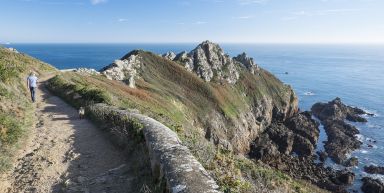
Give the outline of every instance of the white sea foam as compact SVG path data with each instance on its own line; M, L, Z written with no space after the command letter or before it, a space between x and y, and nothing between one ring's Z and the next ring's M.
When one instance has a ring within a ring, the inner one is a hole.
M369 152L366 150L361 150L359 151L363 154L367 154Z
M304 95L309 96L314 96L316 94L314 92L308 91L304 93Z
M357 140L361 141L359 142L364 142L365 138L362 134L356 134L355 136Z

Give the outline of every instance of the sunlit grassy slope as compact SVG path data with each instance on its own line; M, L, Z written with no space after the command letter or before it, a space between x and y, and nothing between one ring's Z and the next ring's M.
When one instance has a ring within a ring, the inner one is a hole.
M241 77L235 85L206 82L187 70L180 64L163 58L153 53L142 51L134 51L129 54L138 54L142 60L141 68L139 73L141 78L136 81L137 88L130 88L124 82L110 80L100 75L84 75L71 72L63 73L50 81L52 87L74 106L82 106L94 102L104 102L124 108L133 108L158 120L173 129L201 162L213 175L224 191L237 192L261 192L277 190L292 192L324 192L308 183L296 181L278 171L265 167L245 158L239 158L231 153L219 150L205 140L203 129L204 125L203 121L211 111L216 111L222 114L229 121L236 119L238 114L263 97L272 99L276 106L283 106L287 98L295 98L286 94L291 94L291 88L280 81L267 71L262 70L256 76L240 68ZM75 92L85 94L87 99L83 101L73 100ZM67 96L59 89L75 91Z
M34 116L33 107L30 102L29 94L26 85L26 78L31 71L35 71L36 73L41 74L55 70L52 66L26 55L13 52L5 48L0 47L0 173L9 167L10 159L16 145L25 134L29 127L31 127L33 121L32 118Z

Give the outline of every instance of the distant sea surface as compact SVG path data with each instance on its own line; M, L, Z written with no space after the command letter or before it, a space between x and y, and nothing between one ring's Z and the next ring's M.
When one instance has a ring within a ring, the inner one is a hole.
M289 45L267 44L221 44L223 50L232 56L245 52L250 56L262 67L276 75L279 79L293 87L299 98L301 110L309 110L312 105L317 102L327 102L339 96L345 104L359 107L375 114L375 117L367 117L368 123L356 124L362 135L358 137L364 142L362 149L353 152L351 156L358 156L360 163L358 167L353 170L360 175L368 175L361 171L363 166L373 164L384 166L384 46L376 45ZM99 69L122 57L133 49L143 49L159 54L171 51L177 53L184 50L188 51L194 48L197 44L13 44L6 46L11 47L51 64L59 69L63 69L83 67ZM369 138L377 141L372 148L368 148ZM373 177L384 179L384 176L377 175ZM323 130L322 139L327 140ZM356 188L360 183L356 182Z

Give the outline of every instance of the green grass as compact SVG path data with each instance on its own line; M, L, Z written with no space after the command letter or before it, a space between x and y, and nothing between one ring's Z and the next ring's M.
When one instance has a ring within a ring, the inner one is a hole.
M48 81L48 88L54 93L59 96L60 96L72 105L78 108L82 106L87 106L88 104L101 103L111 104L111 97L108 92L84 83L77 81L74 82L70 80L66 80L63 76L57 75Z
M6 171L11 165L13 155L17 148L27 136L29 128L33 126L34 118L33 107L30 102L29 95L26 85L26 78L31 71L41 74L54 71L53 67L29 56L24 54L19 54L12 52L7 49L0 47L0 173Z
M257 189L258 185L269 190L280 189L292 192L309 192L313 187L294 180L280 172L258 164L246 159L239 159L231 153L216 149L214 145L205 139L205 128L211 112L217 112L222 114L227 124L231 125L231 121L239 121L239 115L264 99L270 99L276 107L286 106L285 101L294 102L295 97L291 95L291 88L280 81L267 71L262 70L255 76L244 70L240 70L240 79L235 85L206 82L194 74L187 71L178 63L167 60L152 53L143 51L135 51L142 59L140 78L136 82L136 89L130 88L122 82L109 80L102 76L81 76L75 73L64 73L60 76L60 80L52 80L62 93L73 91L72 93L80 92L85 86L98 90L106 91L109 95L107 102L119 107L135 109L161 122L178 133L179 137L209 172L213 173L222 190L226 192L251 192Z

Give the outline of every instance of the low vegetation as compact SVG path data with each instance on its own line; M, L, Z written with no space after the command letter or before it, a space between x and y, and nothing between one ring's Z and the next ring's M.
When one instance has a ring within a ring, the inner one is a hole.
M215 178L224 192L269 192L279 190L290 192L325 192L305 182L297 181L280 172L262 164L253 162L246 158L240 158L229 152L219 150L211 143L205 139L204 122L207 118L208 113L214 110L221 113L230 120L235 118L249 105L263 97L273 98L276 106L284 106L282 97L288 97L283 95L290 88L282 83L268 72L261 70L257 77L242 71L240 81L234 85L204 82L201 78L187 71L178 63L169 61L149 52L136 51L142 58L141 78L136 81L136 88L131 88L122 82L109 80L101 75L81 75L77 73L69 72L63 73L51 80L49 85L60 93L64 93L63 98L69 101L73 100L75 92L88 99L81 102L72 102L75 106L86 105L88 100L94 102L104 102L122 108L137 109L142 113L154 118L174 130L204 166Z
M26 55L13 52L5 48L0 48L0 172L7 170L10 166L12 155L23 140L19 140L28 135L28 128L30 128L34 122L33 117L33 107L30 102L29 94L26 87L26 78L29 73L33 71L39 74L55 70L49 65Z

